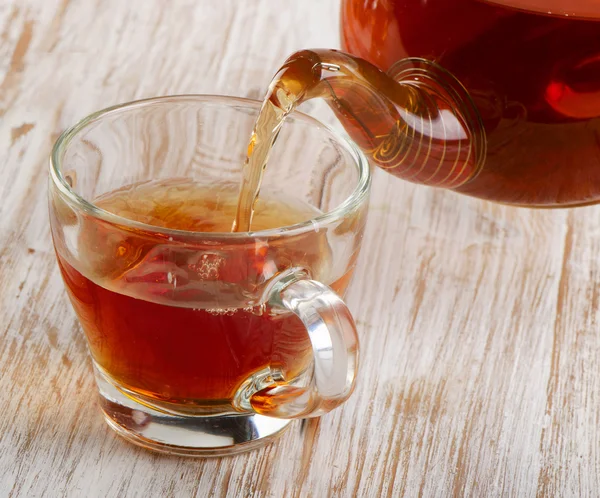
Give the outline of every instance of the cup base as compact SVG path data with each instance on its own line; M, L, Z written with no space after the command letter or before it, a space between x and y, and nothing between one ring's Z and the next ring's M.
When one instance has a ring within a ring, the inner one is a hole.
M95 368L99 391L101 408L108 424L114 431L125 439L141 447L154 451L173 455L197 457L208 457L232 455L255 449L272 442L287 429L292 420L277 419L256 414L236 414L201 416L187 416L161 412L136 401L124 394Z

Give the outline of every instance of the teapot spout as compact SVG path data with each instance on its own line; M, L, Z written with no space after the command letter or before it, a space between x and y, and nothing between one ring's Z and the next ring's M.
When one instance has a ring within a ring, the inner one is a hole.
M486 155L486 139L482 121L475 105L465 89L455 77L433 62L422 59L407 59L397 62L387 73L366 61L336 50L316 49L297 52L289 58L274 78L267 97L273 105L289 112L296 106L311 98L324 98L350 136L363 151L371 163L401 178L415 183L452 189L457 188L475 178L483 166Z

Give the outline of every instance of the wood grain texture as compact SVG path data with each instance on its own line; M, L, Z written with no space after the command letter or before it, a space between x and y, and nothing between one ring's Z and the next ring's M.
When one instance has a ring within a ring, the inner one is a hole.
M299 423L278 442L261 450L236 457L201 461L153 455L123 442L108 429L99 413L85 344L65 294L52 251L46 209L47 159L52 143L63 129L93 110L132 99L175 93L215 93L260 97L274 70L295 49L314 46L338 47L337 3L318 1L221 0L217 2L141 0L4 0L0 5L0 289L0 497L73 496L323 497L328 496L597 496L600 491L600 376L599 293L600 265L600 206L571 210L537 211L497 206L445 192L416 187L376 172L369 223L360 264L347 302L357 318L362 338L362 367L357 392L344 407L318 420Z

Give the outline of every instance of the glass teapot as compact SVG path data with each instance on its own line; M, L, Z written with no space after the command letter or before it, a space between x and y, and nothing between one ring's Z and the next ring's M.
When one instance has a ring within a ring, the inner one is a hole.
M453 182L438 184L466 194L506 203L542 207L578 205L600 201L600 0L343 0L341 12L342 47L345 51L367 60L397 80L403 79L428 92L443 89L447 109L460 119L464 155L465 137L471 156L468 162L450 156L457 164ZM423 175L409 179L425 183Z

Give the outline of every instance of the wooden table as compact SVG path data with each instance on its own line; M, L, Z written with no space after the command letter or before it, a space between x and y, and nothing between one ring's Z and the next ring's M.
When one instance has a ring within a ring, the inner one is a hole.
M202 461L155 455L125 443L109 430L99 413L86 346L63 289L50 241L46 202L48 153L60 131L93 110L128 100L175 93L215 93L260 97L275 69L291 51L305 47L338 47L337 2L266 0L175 1L147 0L3 0L0 4L0 276L0 496L173 496L286 497L303 496L597 496L600 491L600 336L598 332L600 261L600 207L571 210L537 211L502 207L445 192L416 187L378 172L375 176L369 225L359 266L348 301L361 329L363 360L357 392L345 406L321 419L296 424L280 441L259 451L235 457Z

